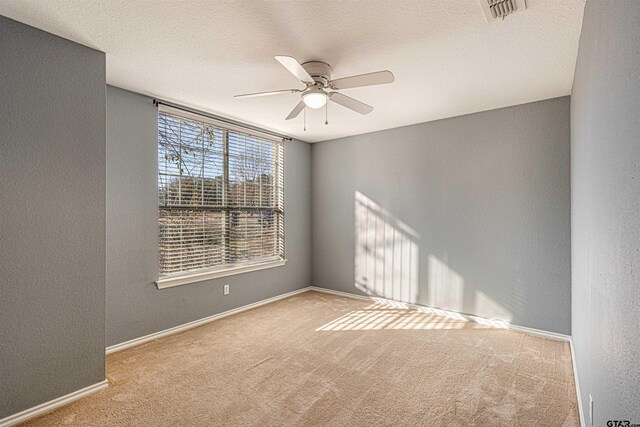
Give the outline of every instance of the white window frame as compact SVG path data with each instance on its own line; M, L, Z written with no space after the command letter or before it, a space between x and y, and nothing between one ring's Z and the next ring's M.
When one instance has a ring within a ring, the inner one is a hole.
M155 282L158 288L161 289L172 287L244 273L277 267L284 266L287 260L284 254L285 243L284 228L284 205L281 213L282 243L282 256L278 259L272 259L264 261L224 264L217 266L188 271L183 271L174 273L159 277ZM158 110L158 114L164 113L199 122L203 122L230 131L234 131L254 136L263 137L275 141L273 136L260 133L252 129L248 130L243 127L217 121L209 117L174 108L160 104ZM275 172L282 174L282 198L284 201L284 170ZM284 141L282 141L282 165L284 168ZM158 205L159 210L163 208L159 200ZM184 206L188 210L188 204ZM239 210L243 210L240 206Z

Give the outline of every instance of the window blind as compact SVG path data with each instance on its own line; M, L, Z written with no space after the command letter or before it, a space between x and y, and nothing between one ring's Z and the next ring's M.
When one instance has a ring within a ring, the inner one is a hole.
M158 120L159 257L161 278L186 273L232 268L275 261L284 259L284 193L283 183L284 153L283 140L215 122L215 120L160 105Z

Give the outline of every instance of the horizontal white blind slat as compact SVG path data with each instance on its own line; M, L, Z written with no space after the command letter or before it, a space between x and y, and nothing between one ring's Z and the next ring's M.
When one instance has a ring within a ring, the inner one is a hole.
M160 275L164 276L210 268L231 268L235 266L284 259L284 204L283 185L284 153L283 142L224 127L206 120L198 120L192 113L185 117L173 112L160 111L158 125L158 178L160 242L159 247Z

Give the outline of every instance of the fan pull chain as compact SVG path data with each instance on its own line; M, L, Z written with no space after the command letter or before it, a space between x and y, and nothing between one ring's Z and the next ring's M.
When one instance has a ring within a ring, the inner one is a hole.
M303 125L303 130L306 131L306 105L304 108Z
M328 102L326 102L325 107L325 125L328 125Z

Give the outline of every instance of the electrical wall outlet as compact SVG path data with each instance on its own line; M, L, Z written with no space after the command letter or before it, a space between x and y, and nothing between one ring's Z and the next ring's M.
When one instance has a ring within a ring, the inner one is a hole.
M590 425L593 426L593 399L591 394L589 394L589 409Z
M230 286L229 284L225 284L223 289L223 293L224 295L228 295L230 292Z

